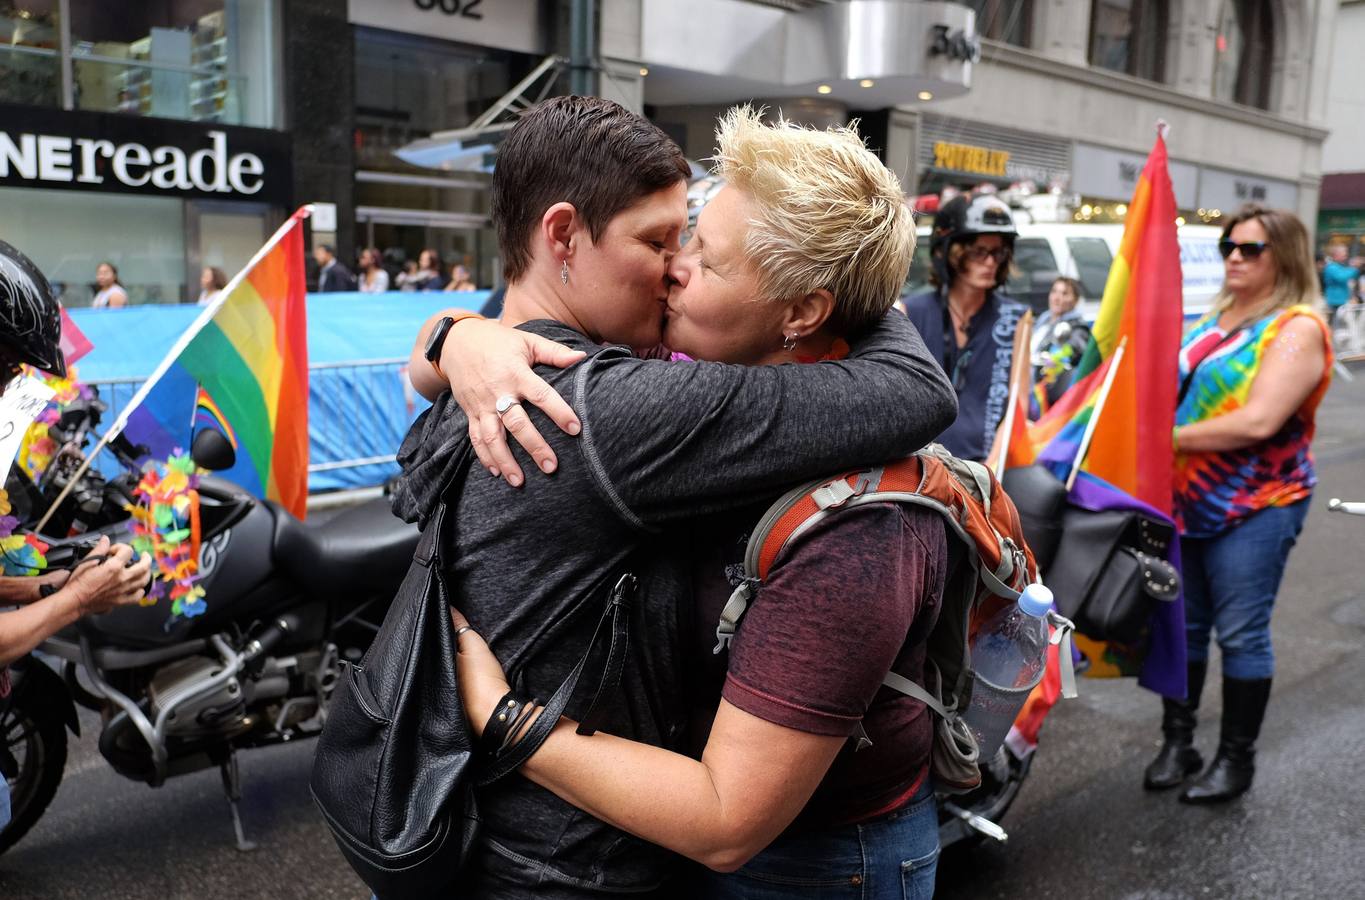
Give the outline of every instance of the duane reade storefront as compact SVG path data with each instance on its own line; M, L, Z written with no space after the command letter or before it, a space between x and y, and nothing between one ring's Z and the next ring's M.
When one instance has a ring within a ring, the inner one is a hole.
M192 302L199 298L201 269L216 266L230 275L247 261L281 219L291 202L289 143L286 136L276 131L116 115L0 105L0 237L21 248L41 266L69 306L88 305L95 291L95 272L101 262L113 263L132 304Z

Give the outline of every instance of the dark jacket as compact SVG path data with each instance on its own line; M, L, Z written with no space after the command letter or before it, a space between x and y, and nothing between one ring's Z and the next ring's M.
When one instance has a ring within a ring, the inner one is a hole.
M514 685L529 696L549 697L581 656L606 598L606 588L626 569L640 577L627 659L615 702L601 730L678 751L685 750L689 704L684 659L692 610L688 532L701 518L745 520L796 481L908 454L950 423L955 410L951 389L909 324L896 314L854 344L849 359L805 365L743 366L637 359L624 348L602 348L558 322L538 321L520 327L596 355L568 369L537 369L571 403L584 427L577 439L564 434L532 407L527 410L561 462L554 476L533 476L516 490L476 469L464 478L454 504L457 564L446 574L452 595L504 664ZM523 778L511 777L479 793L483 831L474 869L487 874L469 885L468 897L582 898L645 890L669 880L678 858L598 821ZM468 439L465 416L446 392L414 426L398 453L404 474L393 490L394 511L405 519L425 518L435 506L456 450ZM590 697L582 696L567 709L570 717L580 716Z
M357 290L357 280L353 273L338 261L334 261L319 272L318 292L351 292Z

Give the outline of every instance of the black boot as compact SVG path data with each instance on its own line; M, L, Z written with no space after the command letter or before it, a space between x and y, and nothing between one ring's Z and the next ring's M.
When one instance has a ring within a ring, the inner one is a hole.
M1179 796L1181 803L1206 804L1227 801L1241 795L1250 787L1254 774L1255 743L1262 723L1271 688L1271 679L1242 680L1224 677L1222 731L1217 756L1201 777Z
M1144 774L1144 787L1149 790L1160 790L1179 786L1187 776L1199 770L1203 764L1202 757L1193 746L1193 736L1197 721L1196 714L1207 668L1207 662L1191 663L1187 667L1187 700L1181 701L1163 697L1163 710L1162 729L1164 742L1155 759L1147 767Z

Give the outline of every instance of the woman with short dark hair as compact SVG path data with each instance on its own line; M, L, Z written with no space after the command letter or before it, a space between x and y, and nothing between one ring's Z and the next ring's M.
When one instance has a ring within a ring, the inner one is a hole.
M1203 775L1180 795L1181 802L1200 804L1231 800L1249 789L1254 773L1255 747L1268 701L1274 665L1270 626L1273 606L1289 553L1301 529L1317 479L1310 448L1315 431L1315 412L1330 383L1332 355L1329 331L1314 307L1318 295L1312 251L1305 225L1291 212L1247 205L1225 225L1219 247L1225 261L1225 282L1212 310L1186 333L1179 356L1181 384L1173 440L1176 449L1175 514L1180 529L1189 672L1187 699L1163 699L1163 746L1143 778L1147 789L1173 788L1203 765L1193 742L1195 715L1207 670L1210 635L1219 642L1223 679L1222 729L1216 757Z

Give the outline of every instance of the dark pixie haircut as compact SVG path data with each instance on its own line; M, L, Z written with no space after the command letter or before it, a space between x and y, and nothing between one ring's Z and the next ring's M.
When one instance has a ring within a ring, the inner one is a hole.
M572 203L596 242L613 217L645 196L686 180L691 171L679 147L654 124L614 102L597 97L564 96L543 101L525 113L501 144L492 178L491 212L504 262L504 277L509 283L519 280L530 267L532 234L546 210L557 202Z

